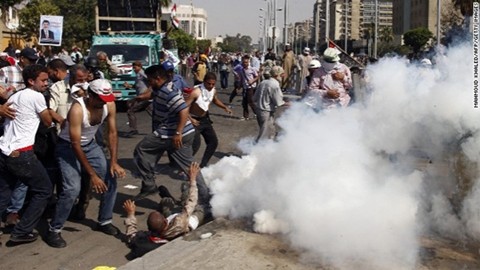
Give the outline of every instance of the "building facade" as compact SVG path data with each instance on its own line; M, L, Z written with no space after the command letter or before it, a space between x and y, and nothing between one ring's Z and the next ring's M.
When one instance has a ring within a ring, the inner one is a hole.
M11 43L15 49L23 48L25 46L25 42L22 36L18 32L17 34L17 29L19 25L19 18L18 13L20 9L25 6L20 4L4 9L0 9L0 51L2 51Z
M436 37L437 27L438 0L393 0L394 11L393 28L396 42L400 44L404 33L412 29L423 27L429 29ZM451 0L440 0L441 9L443 10L447 8L452 9Z
M375 21L375 0L317 0L313 9L313 29L312 34L315 44L321 45L326 43L327 37L326 32L328 26L328 38L337 41L345 41L346 37L349 44L353 42L359 47L366 46L367 40L372 34ZM393 27L393 5L392 1L386 0L378 0L378 5L377 9L378 15L378 29L385 27ZM327 17L327 3L329 12ZM329 25L326 24L328 19Z
M201 39L199 40L207 39L208 29L208 19L207 12L202 8L198 8L191 5L177 5L176 13L176 17L179 21L179 28L183 30L190 35L196 39ZM171 8L162 8L162 22L169 22L172 13Z

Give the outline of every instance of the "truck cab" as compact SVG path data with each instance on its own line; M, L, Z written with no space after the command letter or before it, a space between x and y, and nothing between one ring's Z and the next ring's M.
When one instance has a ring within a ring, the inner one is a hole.
M93 36L92 45L88 57L96 57L97 52L102 51L106 53L113 64L119 68L120 72L116 77L112 78L112 88L117 101L126 101L136 96L135 89L126 89L123 82L127 82L132 85L135 83L135 73L132 67L132 63L136 61L140 61L144 69L150 66L159 64L159 53L162 49L162 39L160 35L156 34L144 34L140 35L134 34L120 34L116 35L97 35Z

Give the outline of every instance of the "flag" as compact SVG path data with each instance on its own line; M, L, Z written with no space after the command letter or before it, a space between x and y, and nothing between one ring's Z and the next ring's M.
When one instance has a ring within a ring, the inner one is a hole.
M176 9L176 4L174 4L171 10L171 14L170 16L172 25L176 28L174 29L178 29L180 21L179 20L176 15L177 7Z
M331 48L336 48L337 47L335 43L331 40L329 39L328 47Z
M211 47L207 47L209 48L206 48L205 53L206 55L210 55L211 53Z
M340 47L333 41L329 39L328 40L328 46L329 48L333 48L337 51L339 55L342 54L345 56L344 60L344 64L345 64L350 67L354 66L358 66L363 67L363 64L351 56Z

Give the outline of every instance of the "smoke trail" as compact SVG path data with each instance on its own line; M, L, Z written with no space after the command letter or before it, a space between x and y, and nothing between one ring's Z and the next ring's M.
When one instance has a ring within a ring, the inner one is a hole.
M453 190L457 185L453 174L443 173L441 164L448 155L447 150L464 149L466 159L478 162L480 139L477 132L478 112L474 110L470 84L471 76L470 43L449 50L435 59L437 66L433 69L408 64L402 59L384 59L368 70L369 88L373 91L363 106L353 106L346 109L315 113L300 104L293 105L279 120L283 133L278 142L267 141L248 148L246 156L225 158L203 171L214 195L212 201L214 216L254 217L258 232L280 232L286 234L292 245L319 259L323 263L346 269L413 269L417 262L419 234L434 231L461 239L468 235L480 239L480 214L476 207L480 202L480 188L475 183L471 193L465 193L457 207L452 206ZM417 170L419 157L433 161L422 170ZM462 209L463 198L466 204Z

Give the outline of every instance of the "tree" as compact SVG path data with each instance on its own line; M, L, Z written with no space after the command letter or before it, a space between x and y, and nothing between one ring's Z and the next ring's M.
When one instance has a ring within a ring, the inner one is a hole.
M60 10L57 5L54 4L52 0L33 0L24 8L19 12L20 21L20 25L18 28L19 32L25 33L27 41L30 41L33 37L38 35L40 19L40 15L60 15Z
M89 47L92 36L95 30L95 16L94 12L97 1L95 0L79 0L75 1L67 0L55 0L55 4L60 8L60 13L64 16L63 31L63 38L62 42L69 47L73 45L78 45L84 48Z
M409 46L413 49L414 53L418 53L427 43L433 36L433 32L432 34L427 28L420 27L420 28L413 29L405 33L403 39L404 39L404 43Z
M193 37L184 31L180 29L175 29L169 34L169 38L176 40L177 46L179 53L179 55L184 53L193 52L195 48L195 41Z
M7 8L13 6L22 2L22 0L2 0L0 3L0 10L4 10L9 9Z
M394 37L393 31L392 27L386 26L387 27L383 27L380 31L379 36L380 41L388 44L389 43L393 41Z
M239 34L238 33L235 37L226 35L223 42L218 44L222 51L227 52L246 52L251 51L251 47L252 37L243 35Z
M25 8L20 11L20 26L18 30L26 34L26 39L30 40L38 35L40 18L40 15L63 15L63 22L62 45L69 47L75 44L85 48L89 47L94 29L95 25L94 8L97 2L96 0L79 0L75 1L65 0L32 0Z
M210 47L211 47L211 40L197 40L197 47L200 53L204 53L208 52Z

